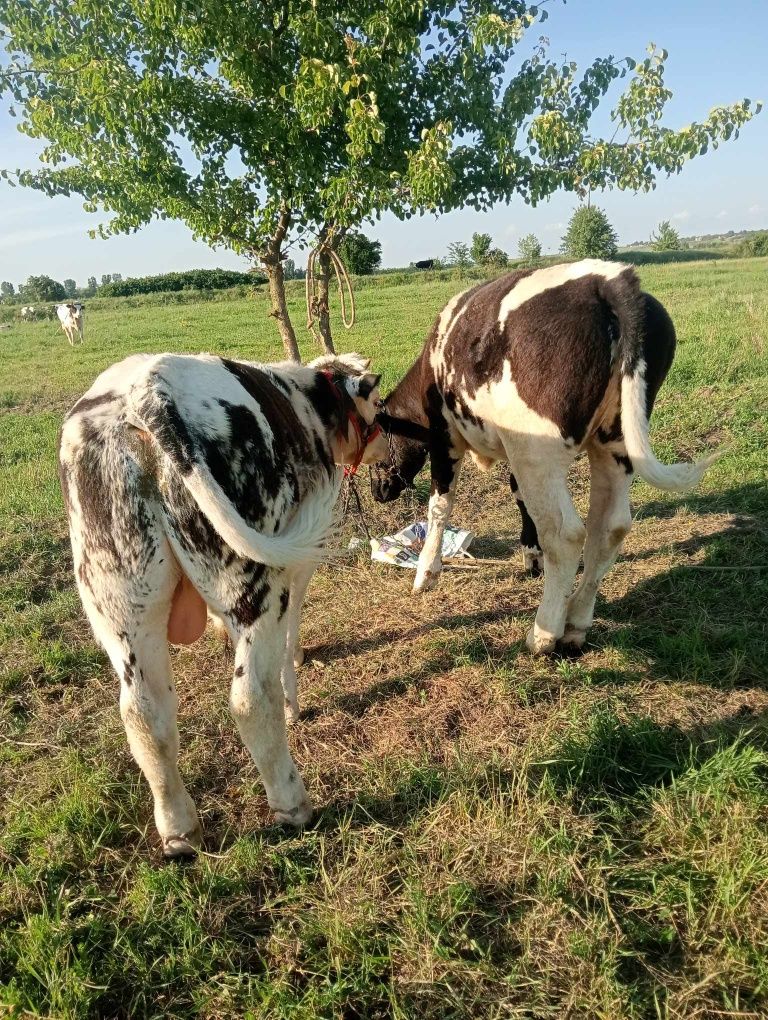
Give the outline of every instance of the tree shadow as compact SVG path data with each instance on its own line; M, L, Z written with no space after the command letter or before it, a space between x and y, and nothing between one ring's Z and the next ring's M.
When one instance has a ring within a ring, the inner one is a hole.
M626 262L636 265L656 265L672 263L683 263L697 261L722 261L727 260L732 256L726 251L720 252L698 249L686 249L666 251L636 250L622 250L619 256L622 262Z

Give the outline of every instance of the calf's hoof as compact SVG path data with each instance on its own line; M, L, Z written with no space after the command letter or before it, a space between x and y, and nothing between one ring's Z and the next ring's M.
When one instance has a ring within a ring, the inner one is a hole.
M527 574L534 578L540 577L543 573L543 554L541 550L536 547L526 546L522 546L524 569Z
M428 570L421 574L417 574L413 587L413 592L416 594L427 591L434 588L437 584L439 579L439 573Z
M310 800L306 799L295 808L285 810L279 809L274 809L275 820L282 825L288 825L296 828L300 828L308 824L312 817L313 811Z
M569 657L574 657L582 654L586 640L586 631L575 628L568 628L557 644L557 649L560 654Z
M298 703L290 703L287 699L284 703L285 715L286 724L290 726L296 723L300 717L300 711Z
M294 651L293 658L293 664L295 668L299 668L304 664L305 658L305 651L302 646L297 646Z
M202 840L202 831L199 825L190 832L162 837L163 856L168 860L181 859L190 859L195 857Z
M526 646L533 655L542 655L554 653L557 643L557 638L546 632L538 631L534 625L529 631L526 637Z

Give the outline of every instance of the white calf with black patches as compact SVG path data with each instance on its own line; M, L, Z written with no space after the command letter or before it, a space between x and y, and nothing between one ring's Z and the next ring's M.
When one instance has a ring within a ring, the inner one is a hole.
M81 344L83 340L84 305L80 303L71 302L56 306L56 313L60 323L70 345L75 346L75 337Z
M512 472L512 490L524 513L524 553L532 564L543 556L545 588L527 644L534 653L552 652L558 643L581 648L592 621L597 590L630 527L629 491L633 470L654 486L681 490L697 484L713 456L695 464L662 465L651 452L647 420L658 390L671 365L675 344L674 328L662 305L642 291L632 267L590 259L582 262L514 273L456 296L439 316L419 359L387 400L381 423L390 436L391 461L377 464L372 473L373 496L384 501L397 497L430 455L432 479L428 531L413 587L418 592L432 586L440 576L442 536L453 505L461 460L468 451L486 468L495 460L507 460ZM590 508L585 527L574 507L567 485L568 468L582 451L588 454L591 472ZM576 591L572 591L583 547L584 571Z
M131 751L152 789L156 823L167 857L192 854L201 836L197 813L178 770L177 704L168 645L193 642L204 631L208 610L222 623L232 643L236 660L229 699L232 714L263 779L270 805L279 820L301 825L310 817L309 799L286 744L285 715L298 716L294 662L302 599L313 570L323 556L340 482L338 465L381 455L382 442L374 425L379 379L367 373L367 361L354 355L323 359L321 367L288 365L266 366L206 356L136 355L105 371L69 413L62 428L59 459L79 592L95 634L105 648L121 682L120 707Z

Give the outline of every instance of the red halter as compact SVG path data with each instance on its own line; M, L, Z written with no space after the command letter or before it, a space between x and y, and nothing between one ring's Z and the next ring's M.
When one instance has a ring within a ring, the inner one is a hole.
M347 407L347 423L352 425L358 440L358 450L352 463L344 466L344 476L354 476L357 472L367 447L379 434L382 430L379 422L369 425L363 421L365 433L361 427L360 416L352 405ZM323 370L321 374L325 377L338 400L341 408L351 403L351 399L346 393L342 395L335 383L330 371ZM340 424L339 431L340 437L345 438L343 427Z

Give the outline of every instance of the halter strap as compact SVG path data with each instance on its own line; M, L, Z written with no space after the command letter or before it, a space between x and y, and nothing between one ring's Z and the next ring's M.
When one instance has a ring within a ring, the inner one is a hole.
M400 418L389 414L385 409L377 413L376 420L387 435L396 436L415 440L425 444L429 443L430 433L429 428L405 418Z
M344 476L356 476L367 447L382 431L381 425L376 421L370 425L363 420L365 433L361 427L360 421L361 417L357 411L351 398L345 391L341 392L336 384L330 371L321 370L321 374L325 377L336 397L343 414L345 411L347 424L351 424L357 437L358 443L358 450L352 463L344 466ZM341 439L346 438L342 424L340 424L338 431Z

